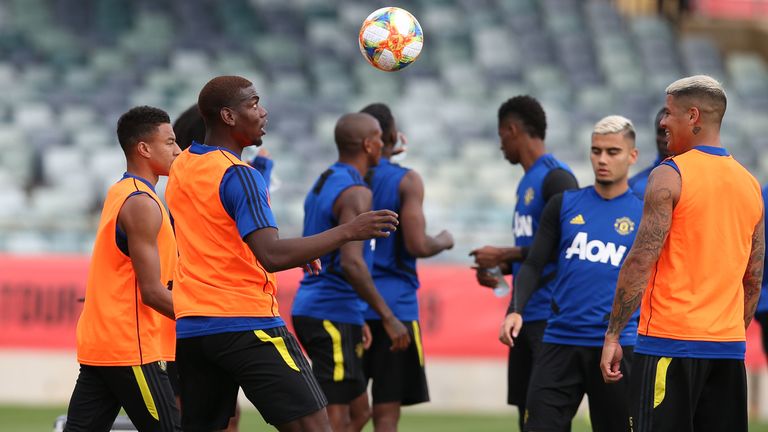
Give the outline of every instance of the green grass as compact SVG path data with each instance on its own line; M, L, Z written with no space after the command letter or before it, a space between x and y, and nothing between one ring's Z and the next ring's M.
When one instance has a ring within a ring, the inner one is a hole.
M513 415L485 414L452 414L440 413L410 412L406 409L400 422L400 431L407 432L457 432L461 431L508 432L517 430L516 419ZM0 406L0 431L27 432L50 432L55 418L66 411L66 407L39 407L11 406ZM263 431L274 431L274 429L265 424L258 413L253 410L243 410L240 428L242 432ZM574 422L573 432L589 432L590 428L587 422L578 417ZM751 423L749 428L750 432L768 432L768 423ZM371 432L372 428L370 422L364 431Z

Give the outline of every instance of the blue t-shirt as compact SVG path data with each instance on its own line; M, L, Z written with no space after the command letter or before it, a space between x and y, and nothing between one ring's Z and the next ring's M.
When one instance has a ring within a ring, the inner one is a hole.
M269 196L266 184L261 174L255 169L248 166L234 165L225 172L220 184L219 193L223 207L236 224L241 238L245 238L249 234L257 230L269 227L277 228L277 224L271 210L269 203ZM279 317L185 317L176 320L176 328L177 338L183 338L230 332L266 329L284 325L283 320ZM203 154L214 151L225 151L239 158L234 152L225 148L205 145L193 141L189 151L194 154Z
M759 300L757 307L757 312L763 313L768 311L768 260L766 260L764 264L764 269L761 294ZM762 194L765 208L764 212L764 218L768 210L768 204L765 203L768 198L768 184L762 190ZM766 232L768 232L768 218L765 218L766 226Z
M555 169L562 169L571 172L569 167L556 159L550 153L538 158L525 174L518 185L516 203L513 224L513 230L516 246L525 247L530 246L533 242L535 233L538 228L541 215L546 203L542 188L545 179L550 172ZM542 285L540 289L536 290L525 306L522 315L526 322L545 320L549 317L551 312L550 301L556 266L553 262L545 266L542 275ZM517 274L522 263L512 263L512 270L513 277Z
M292 309L292 316L306 316L318 319L361 325L364 323L363 315L364 303L347 280L341 268L340 252L338 249L321 257L322 270L319 275L305 274L293 302ZM359 186L367 187L360 174L355 168L347 164L336 162L320 176L307 195L304 205L305 214L303 236L311 236L335 227L339 224L333 213L333 206L340 195L350 187ZM363 254L370 271L372 267L375 240L364 241Z
M417 321L419 316L416 291L419 287L419 282L416 271L416 258L409 254L406 248L401 230L397 230L388 237L377 239L374 254L374 261L372 275L377 289L397 318L403 321ZM373 191L373 210L388 209L400 214L401 205L399 188L402 180L410 170L383 158L377 167L373 168L366 177ZM368 304L364 313L365 319L378 320L380 316Z
M597 347L602 346L610 315L620 268L633 243L642 214L642 201L636 197L630 189L621 195L609 200L602 197L591 186L578 190L564 192L560 214L560 239L558 248L557 275L552 294L552 314L548 321L543 338L543 342L560 344ZM636 311L620 336L620 344L625 345L635 345L639 312Z
M628 182L630 187L637 197L638 196L641 200L645 198L644 197L645 191L650 173L665 159L661 156L658 156L655 162L650 166L631 177Z

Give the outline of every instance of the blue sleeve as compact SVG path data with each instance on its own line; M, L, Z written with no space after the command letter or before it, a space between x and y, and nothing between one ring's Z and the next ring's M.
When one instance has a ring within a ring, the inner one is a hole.
M241 238L245 238L249 234L257 230L268 227L278 228L271 210L266 184L261 174L256 170L248 166L236 165L227 170L220 185L220 195L221 201L226 211L235 221Z
M667 159L660 163L666 165L667 165L673 168L674 169L681 175L680 170L676 163L671 159Z
M251 162L250 165L260 172L266 184L267 190L269 190L271 178L271 173L274 166L274 162L272 159L260 156L256 156Z

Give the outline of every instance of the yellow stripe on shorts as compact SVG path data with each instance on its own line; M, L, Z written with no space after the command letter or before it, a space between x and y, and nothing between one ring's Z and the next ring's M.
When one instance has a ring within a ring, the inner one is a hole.
M262 342L269 343L273 344L282 358L290 368L300 373L300 370L291 356L288 350L285 342L283 338L279 336L272 337L268 334L262 330L255 330L254 333Z
M324 328L331 338L334 364L333 379L336 383L344 380L344 360L342 348L341 334L337 328L328 320L323 320L323 326Z
M424 367L424 357L423 350L420 333L420 329L419 325L417 321L413 321L412 324L414 335L414 342L416 346L418 354L420 365L422 367Z
M136 379L144 402L150 414L154 419L159 421L159 417L158 412L146 379L140 366L131 366Z
M655 408L663 402L666 390L666 377L668 368L672 358L668 357L663 357L658 360L656 371L654 391L654 403L653 408Z

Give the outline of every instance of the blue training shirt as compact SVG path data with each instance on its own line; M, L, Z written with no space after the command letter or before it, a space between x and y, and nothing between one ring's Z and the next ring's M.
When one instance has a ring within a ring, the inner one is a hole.
M570 168L550 154L545 154L535 161L520 181L517 190L517 195L513 224L513 230L516 246L525 247L529 246L533 243L534 235L538 228L541 215L546 203L542 188L545 179L550 172L555 169L563 169L571 173ZM551 310L550 301L556 266L553 262L545 266L543 271L541 288L535 291L523 310L522 317L527 322L545 320L549 318ZM522 263L512 263L512 271L513 277L519 272Z
M321 257L322 270L319 275L305 274L293 302L292 309L292 316L306 316L318 319L361 325L364 323L363 315L364 303L346 279L340 265L340 251L336 250ZM340 195L350 187L359 186L367 187L360 174L353 166L339 162L336 162L318 178L305 199L304 208L305 214L303 236L311 236L335 227L340 224L333 213L333 206ZM375 240L364 242L363 254L370 271L373 261L373 251Z
M558 249L557 276L552 293L553 312L545 330L543 341L549 343L598 347L602 346L610 315L620 268L633 243L642 214L642 201L629 189L621 195L609 200L602 197L591 186L578 190L564 192L560 214L560 239ZM635 345L639 312L636 311L620 336L620 344L625 345Z
M406 248L401 230L397 230L388 237L377 239L374 257L372 275L377 289L397 318L402 321L413 321L418 320L419 315L416 291L419 287L419 282L416 270L416 258L409 254ZM382 158L379 164L366 175L373 192L373 210L388 209L400 214L401 205L399 188L401 181L410 170L392 162ZM367 304L364 316L366 320L379 320L379 315Z
M756 311L759 313L763 313L768 312L768 259L764 264L764 269L761 294L759 300ZM768 199L768 184L762 190L762 194L765 208L764 212L764 218L768 210L768 204L766 204L766 199ZM766 223L766 227L768 230L768 218L765 218Z
M269 195L264 179L257 169L247 166L235 165L228 169L221 180L219 194L223 207L236 224L241 238L245 238L249 234L257 230L268 227L277 228L277 224L268 203ZM185 317L176 320L176 328L177 338L183 338L230 332L244 331L273 328L285 325L281 317ZM189 149L192 154L203 154L213 151L226 151L239 158L237 154L226 148L206 145L193 142Z
M633 176L628 180L629 186L635 194L637 196L642 200L644 197L645 191L650 173L665 159L661 156L657 156L656 160L652 165L641 171Z

